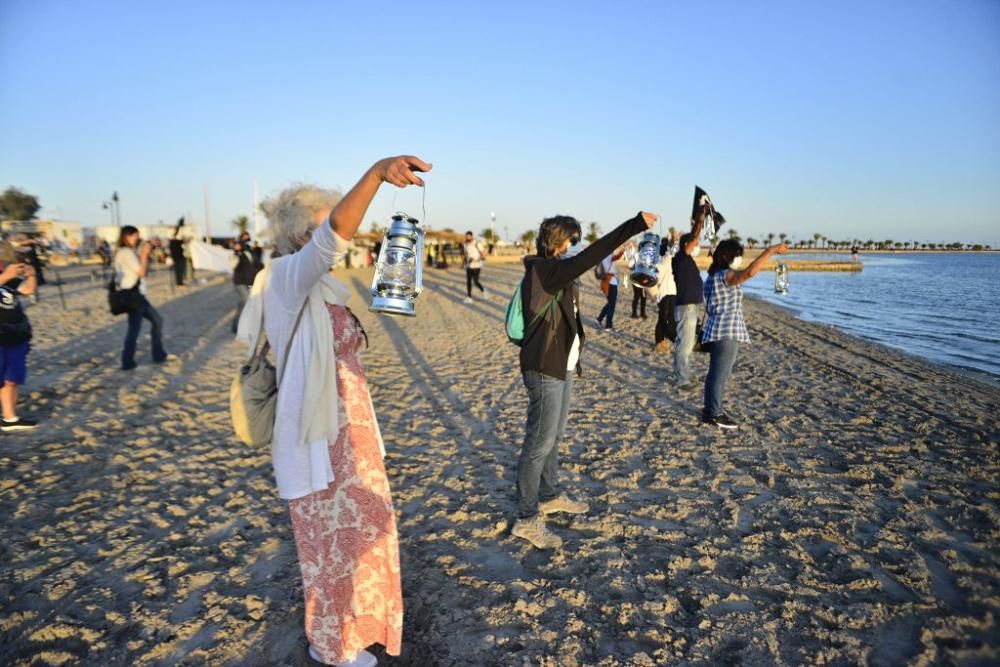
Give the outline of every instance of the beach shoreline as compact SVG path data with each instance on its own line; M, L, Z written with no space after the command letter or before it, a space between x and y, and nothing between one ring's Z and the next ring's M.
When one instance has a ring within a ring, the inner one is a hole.
M651 352L655 307L647 320L629 319L630 294L622 290L614 333L599 332L591 325L603 299L586 275L580 297L587 338L562 455L565 486L592 505L588 516L552 522L567 544L558 552L542 552L509 535L514 509L514 467L523 432L525 400L514 349L502 331L503 310L521 275L518 265L487 263L481 280L492 296L466 305L464 271L427 269L415 319L376 316L366 310L371 269L339 271L372 344L364 359L383 435L400 536L405 616L403 657L379 656L385 665L585 665L898 663L983 662L1000 659L1000 556L995 548L1000 531L1000 390L997 385L817 323L800 320L777 305L750 298L745 305L753 344L742 347L726 402L742 423L739 432L724 435L699 425L700 392L676 393L668 383L670 361ZM7 518L0 543L0 660L3 664L184 665L308 665L298 567L286 509L274 491L268 452L236 443L228 418L228 385L244 352L229 334L233 289L222 277L172 293L165 270L153 274L149 297L164 316L167 349L182 358L175 367L149 365L147 331L140 337L139 368L126 375L116 369L125 321L107 315L106 292L81 269L62 270L68 310L62 311L55 288L44 288L41 303L26 309L36 331L22 406L42 424L36 432L2 436L0 507ZM708 356L698 354L694 369L703 375Z

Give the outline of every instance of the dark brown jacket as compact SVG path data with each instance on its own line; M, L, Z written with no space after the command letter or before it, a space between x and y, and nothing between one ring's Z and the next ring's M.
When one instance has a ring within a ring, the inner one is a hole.
M525 277L522 287L522 303L526 325L530 322L550 297L563 290L556 321L548 314L531 330L526 330L520 353L521 373L531 369L559 379L566 379L568 360L574 337L579 334L582 352L585 335L578 313L574 314L573 304L578 295L575 280L595 266L631 237L646 230L646 225L640 214L624 223L570 259L544 258L536 255L524 257Z

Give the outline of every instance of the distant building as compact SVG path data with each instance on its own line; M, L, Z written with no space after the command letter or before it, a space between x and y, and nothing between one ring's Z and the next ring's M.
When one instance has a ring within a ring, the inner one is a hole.
M79 247L84 241L84 230L81 223L73 221L61 221L46 219L25 221L3 221L0 225L0 229L5 232L23 233L33 237L41 237L50 243L55 242L71 247Z

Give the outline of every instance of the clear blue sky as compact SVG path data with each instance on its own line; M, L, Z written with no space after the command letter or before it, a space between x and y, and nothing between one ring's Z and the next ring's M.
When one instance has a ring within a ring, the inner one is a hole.
M686 225L694 183L705 187L742 236L782 232L809 237L985 241L1000 245L1000 3L995 0L868 2L713 3L709 9L665 2L351 3L329 2L115 2L2 0L0 14L0 186L16 185L40 197L44 214L97 226L109 220L100 203L117 190L126 224L203 217L203 189L208 186L214 233L227 233L232 217L251 213L253 179L263 197L296 180L348 188L375 158L406 151L435 163L427 188L427 221L432 227L483 230L495 210L498 233L519 234L553 213L569 214L607 229L644 208L663 214L667 224ZM388 187L376 200L365 223L389 214L393 194ZM419 193L404 192L395 207L419 211Z

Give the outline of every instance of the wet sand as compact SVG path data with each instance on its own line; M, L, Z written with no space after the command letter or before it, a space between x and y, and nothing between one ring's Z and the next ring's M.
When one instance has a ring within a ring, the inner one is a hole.
M1000 388L793 317L760 301L746 305L753 344L742 347L726 405L743 424L738 432L723 434L699 425L700 391L678 394L668 386L669 360L651 352L655 307L646 321L629 319L630 289L620 296L615 334L590 329L562 456L565 486L592 506L587 516L552 521L566 545L558 552L539 551L508 534L514 507L514 468L523 432L526 397L500 320L519 275L517 265L489 264L481 277L493 296L466 306L462 271L428 271L416 319L390 319L367 312L368 270L342 272L372 343L365 360L388 452L387 462L399 523L405 602L404 656L385 665L986 664L1000 662L1000 456ZM0 435L0 665L308 665L298 568L285 505L273 490L268 452L238 444L228 424L228 385L244 352L229 335L233 288L221 279L172 294L165 270L153 277L149 296L165 318L167 347L181 363L151 366L146 329L140 339L139 368L127 375L117 369L125 321L107 314L105 292L80 267L63 269L68 310L62 310L54 286L28 311L37 333L20 411L42 421L35 433ZM581 310L591 324L603 300L588 281ZM708 356L696 355L695 366L703 375Z

